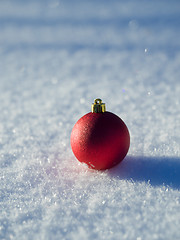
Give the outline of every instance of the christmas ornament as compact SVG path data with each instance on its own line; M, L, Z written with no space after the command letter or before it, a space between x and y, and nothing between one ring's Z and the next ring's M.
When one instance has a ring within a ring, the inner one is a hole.
M74 126L72 130L71 137L71 145L73 153L80 162L85 163L91 168L99 170L104 170L112 167L116 165L123 160L127 153L129 148L130 142L130 136L127 127L120 117L110 112L106 111L105 105L101 99L96 99L92 105L92 112L88 113L79 119Z

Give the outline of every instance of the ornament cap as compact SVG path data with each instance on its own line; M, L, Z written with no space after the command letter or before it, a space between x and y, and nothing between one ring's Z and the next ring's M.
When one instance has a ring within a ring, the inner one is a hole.
M102 101L100 98L98 98L94 100L94 102L91 107L92 111L92 113L102 113L106 111L106 107L104 102L103 104Z

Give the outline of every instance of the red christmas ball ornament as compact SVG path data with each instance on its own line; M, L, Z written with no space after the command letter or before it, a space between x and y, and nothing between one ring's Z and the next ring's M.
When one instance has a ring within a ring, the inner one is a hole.
M128 151L130 144L130 137L128 129L124 122L116 115L110 112L106 111L105 105L101 99L96 99L92 105L92 112L88 113L79 119L74 126L72 130L71 137L71 145L73 153L80 162L85 163L91 168L99 170L103 170L108 169L116 165L122 161L126 155Z

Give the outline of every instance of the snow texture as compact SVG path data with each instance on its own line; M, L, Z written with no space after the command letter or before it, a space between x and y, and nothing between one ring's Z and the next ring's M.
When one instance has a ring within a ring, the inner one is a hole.
M37 1L9 0L0 0L0 7L0 202L0 239L57 240L94 240L124 240L180 240L180 66L180 1L157 0L139 0L132 1L126 0L75 0L60 1L42 0ZM131 144L129 152L124 161L116 167L106 171L98 171L90 170L75 159L70 147L70 134L73 126L80 117L89 112L93 101L98 96L106 103L107 110L121 117L128 127L131 135Z

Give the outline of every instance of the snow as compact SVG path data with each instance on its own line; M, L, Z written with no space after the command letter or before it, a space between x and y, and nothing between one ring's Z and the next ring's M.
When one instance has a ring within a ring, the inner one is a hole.
M91 0L43 1L1 0L0 5L0 166L0 239L69 239L112 239L153 240L180 239L180 146L180 66L180 29L180 1L145 1L121 1ZM121 117L128 127L131 135L131 145L127 156L121 164L107 171L94 171L79 163L74 157L70 147L70 134L73 126L80 117L90 111L92 102L99 97L106 103L106 109Z

